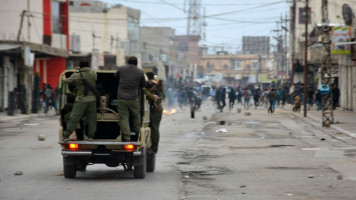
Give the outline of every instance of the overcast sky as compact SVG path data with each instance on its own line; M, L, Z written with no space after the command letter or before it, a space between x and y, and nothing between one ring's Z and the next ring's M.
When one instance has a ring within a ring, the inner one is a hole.
M287 0L201 0L202 4L202 16L205 7L207 19L206 20L207 24L206 31L206 41L202 41L202 44L206 44L210 46L224 46L224 49L233 52L241 50L242 44L242 36L274 36L278 33L271 31L277 29L277 23L281 17L285 18L289 7ZM176 35L183 35L187 33L187 14L183 11L188 9L188 4L189 0L103 0L111 4L119 4L141 10L141 26L166 26L176 29ZM271 42L275 44L275 40L271 38ZM186 1L186 6L183 5Z

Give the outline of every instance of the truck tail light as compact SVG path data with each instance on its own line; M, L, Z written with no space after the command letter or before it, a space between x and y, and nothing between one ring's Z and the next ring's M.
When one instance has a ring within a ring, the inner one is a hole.
M78 150L79 146L78 144L70 143L68 146L70 150Z
M135 149L135 145L129 144L127 145L125 145L125 150L134 150Z

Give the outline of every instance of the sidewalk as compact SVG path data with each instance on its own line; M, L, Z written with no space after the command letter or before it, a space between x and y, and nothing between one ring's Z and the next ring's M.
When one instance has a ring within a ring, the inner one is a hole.
M342 110L339 108L333 111L334 118L334 124L331 125L330 128L333 128L351 137L356 138L356 112L350 111ZM310 118L319 122L320 122L320 126L322 126L322 111L316 111L315 106L312 109L307 111L307 118ZM298 116L304 118L303 106L300 112L301 113L294 113ZM289 105L284 108L287 110L292 110L292 107L293 106Z
M44 116L54 116L55 114L54 110L48 110L50 111L46 114L41 111L37 111L39 112L37 113L21 114L20 110L14 113L16 114L13 116L9 116L8 117L7 112L0 112L0 123L11 121L15 121L24 120L28 119L33 118Z

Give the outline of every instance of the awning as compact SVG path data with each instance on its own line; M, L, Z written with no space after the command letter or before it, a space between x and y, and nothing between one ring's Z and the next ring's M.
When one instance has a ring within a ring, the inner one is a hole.
M20 53L24 50L24 46L29 46L31 51L35 53L37 58L37 56L47 56L64 57L68 57L68 50L64 49L55 48L47 45L34 43L19 41L0 41L0 51L4 52L5 50L9 53Z
M0 44L0 51L4 51L20 48L21 46L22 45L15 44Z

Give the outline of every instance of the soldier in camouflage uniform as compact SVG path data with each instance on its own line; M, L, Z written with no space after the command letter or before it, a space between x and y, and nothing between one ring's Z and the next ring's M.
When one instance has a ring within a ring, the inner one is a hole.
M85 114L88 125L88 139L91 140L95 137L95 134L97 126L97 117L96 98L95 94L85 86L84 82L81 77L79 73L74 73L68 78L64 78L63 81L64 82L75 86L75 92L76 96L72 111L71 112L69 121L63 135L65 140L69 138L69 137L75 129L82 118ZM96 86L97 76L96 72L90 70L89 66L89 62L83 60L80 64L80 68L79 70L82 74L85 79L95 88Z
M150 123L149 125L151 129L151 147L152 148L148 149L148 153L155 154L157 153L160 136L159 128L162 117L163 110L162 103L162 95L163 95L159 89L158 88L156 82L155 84L153 73L146 73L146 74L149 80L150 80L147 85L145 89L145 92L146 96L150 103Z

